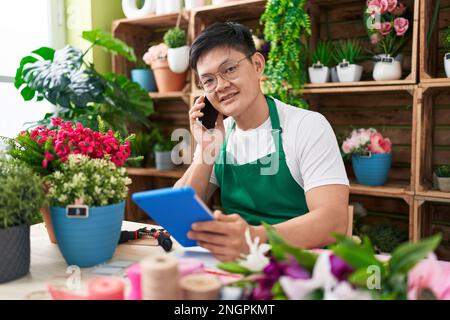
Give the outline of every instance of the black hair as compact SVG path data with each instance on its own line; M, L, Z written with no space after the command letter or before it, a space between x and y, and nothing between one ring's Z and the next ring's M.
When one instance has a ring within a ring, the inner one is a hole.
M200 34L194 41L190 50L190 60L189 62L192 69L196 70L198 61L202 55L211 50L218 47L222 47L231 48L241 52L248 56L256 52L255 44L253 40L251 32L249 28L241 24L233 22L227 22L223 23L215 23L209 26L203 31Z

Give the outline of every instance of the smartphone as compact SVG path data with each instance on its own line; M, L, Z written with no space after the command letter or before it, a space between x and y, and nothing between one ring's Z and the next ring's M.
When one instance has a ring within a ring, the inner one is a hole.
M213 106L206 96L205 97L204 99L205 107L201 109L201 111L204 115L203 116L198 118L198 119L206 129L211 129L215 128L216 120L217 122L218 112Z

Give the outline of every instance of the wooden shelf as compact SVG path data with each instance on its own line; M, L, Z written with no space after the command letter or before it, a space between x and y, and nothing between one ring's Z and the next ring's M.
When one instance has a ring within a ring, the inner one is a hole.
M237 9L242 12L243 10L244 12L247 8L250 9L254 9L255 5L265 4L266 0L241 0L239 1L229 2L221 4L211 5L202 6L192 10L193 14L199 13L219 11L225 11L229 12L230 10Z
M404 198L402 197L413 195L413 192L408 190L410 186L406 183L402 182L397 182L389 183L383 186L369 186L358 184L357 182L351 181L350 184L350 193L353 194L374 196L385 197L389 197Z
M187 168L186 166L182 166L172 170L166 170L162 171L158 170L155 168L127 168L127 171L130 176L139 176L154 177L169 178L173 178L178 179L182 177L185 172Z
M154 100L155 100L176 99L178 99L176 98L182 99L189 96L189 93L181 92L168 92L164 93L156 92L149 92L149 96Z
M437 190L427 190L425 191L420 191L416 192L416 197L421 200L434 200L446 202L450 202L450 192L444 192Z
M124 19L115 20L113 29L117 32L117 28L121 25L129 25L156 28L170 28L176 25L179 13L169 13L171 14L157 15L150 15L142 18ZM184 10L180 24L182 26L187 26L189 21L189 12Z
M399 91L408 91L412 92L417 86L411 84L397 85L390 85L366 86L365 85L353 86L341 85L329 86L326 84L321 85L315 85L313 86L309 85L305 85L303 92L305 94L317 94L324 93L322 94L333 93L344 93L367 92L376 92Z
M369 81L347 82L329 82L320 84L316 84L308 83L305 85L305 89L322 88L333 88L338 87L336 88L349 87L364 87L371 86L369 87L384 86L393 86L408 85L412 85L416 83L415 80L404 79L406 80L377 81Z

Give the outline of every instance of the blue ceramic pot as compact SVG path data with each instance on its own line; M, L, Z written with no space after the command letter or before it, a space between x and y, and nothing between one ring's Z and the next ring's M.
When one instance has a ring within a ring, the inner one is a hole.
M125 201L116 204L100 207L89 207L89 216L86 218L68 218L66 215L66 208L58 207L51 207L51 216L55 234L59 248L68 265L76 265L80 267L91 267L105 262L111 259L119 242L122 223L124 216Z
M148 69L135 69L131 70L131 77L132 81L137 83L145 90L149 92L155 92L156 90L156 85L152 70Z
M384 154L371 154L370 156L352 155L352 164L355 175L358 183L365 185L374 186L381 186L385 183L391 166L392 158L392 153L386 153Z

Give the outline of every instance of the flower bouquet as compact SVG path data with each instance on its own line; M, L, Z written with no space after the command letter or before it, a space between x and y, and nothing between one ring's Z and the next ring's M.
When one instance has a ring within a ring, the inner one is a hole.
M366 129L361 128L357 130L353 130L350 136L343 142L342 147L344 154L348 155L352 154L352 163L356 178L359 183L372 186L379 186L384 184L390 169L392 158L391 150L392 144L389 138L385 138L377 130L372 128Z
M373 72L373 76L375 80L397 80L401 78L402 70L401 61L401 57L397 56L409 39L410 22L407 16L407 8L402 2L395 0L368 0L365 13L366 28L372 44L376 46L378 50L378 61L375 65Z
M379 257L375 254L369 238L365 237L361 244L343 236L336 235L337 243L329 250L308 251L293 247L286 243L272 226L265 224L269 240L269 244L258 245L258 237L254 242L249 241L250 237L247 230L247 239L250 249L250 254L243 260L235 262L220 263L218 267L226 271L245 275L244 278L232 284L243 288L247 298L258 300L281 299L316 299L335 300L380 299L386 300L399 299L417 299L425 296L439 299L450 298L450 280L445 278L445 271L431 258L423 261L439 244L441 236L437 235L415 243L406 243L399 246L394 250L390 259ZM425 274L429 282L422 281ZM268 258L264 253L271 249ZM441 279L434 278L441 276Z

